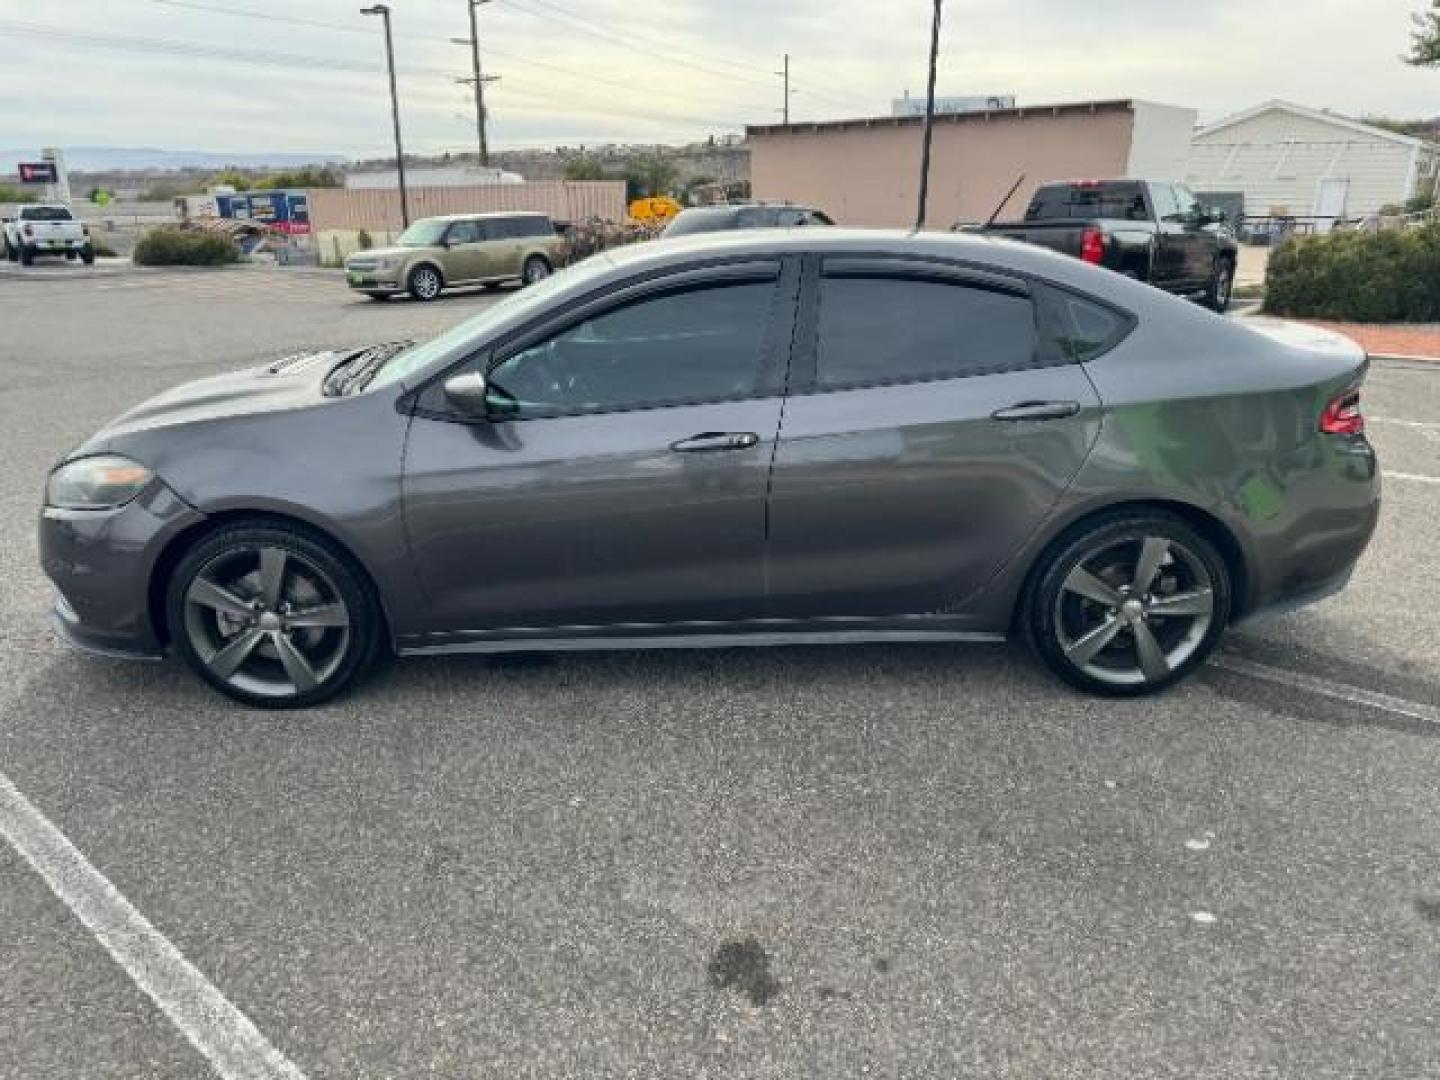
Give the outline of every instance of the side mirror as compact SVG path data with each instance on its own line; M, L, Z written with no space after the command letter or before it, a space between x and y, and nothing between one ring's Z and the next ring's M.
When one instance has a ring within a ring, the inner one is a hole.
M489 388L485 377L480 371L470 371L451 377L443 383L443 392L447 403L462 415L474 417L485 417L489 412L488 400Z

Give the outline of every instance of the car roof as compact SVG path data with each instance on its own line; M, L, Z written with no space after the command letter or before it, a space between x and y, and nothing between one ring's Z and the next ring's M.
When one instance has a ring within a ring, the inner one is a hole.
M460 220L531 218L542 218L549 219L550 215L543 212L529 211L500 211L496 212L483 212L461 213L442 215L435 215L421 220L455 221Z
M1071 257L1034 245L982 234L831 227L823 229L789 228L694 233L615 248L608 251L617 270L627 272L692 260L699 256L734 257L816 253L844 253L952 259L1004 271L1041 277L1102 296L1114 292L1115 282L1127 280L1111 271L1096 268ZM1139 286L1146 292L1153 291L1149 286Z

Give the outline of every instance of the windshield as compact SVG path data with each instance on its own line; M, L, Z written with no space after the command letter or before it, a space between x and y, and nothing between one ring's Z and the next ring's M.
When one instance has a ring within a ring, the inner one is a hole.
M1149 220L1149 215L1141 185L1134 182L1098 183L1054 185L1039 188L1034 195L1025 215L1025 221L1089 219Z
M20 218L24 220L41 221L65 221L74 220L70 209L62 207L40 206L36 207L23 208L20 213Z
M368 384L369 388L379 388L400 381L469 342L479 340L509 322L518 321L548 305L559 294L570 291L610 269L614 265L608 255L599 254L513 293L482 312L436 337L398 355L388 362Z
M440 219L428 219L416 222L403 231L398 238L397 243L402 246L410 246L417 247L438 245L450 222Z

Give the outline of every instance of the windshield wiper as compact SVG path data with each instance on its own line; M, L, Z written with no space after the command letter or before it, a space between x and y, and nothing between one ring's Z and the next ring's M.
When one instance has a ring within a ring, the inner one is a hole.
M333 396L342 396L362 388L369 382L390 359L413 346L414 342L409 340L380 344L357 351L333 370L324 383L324 393Z

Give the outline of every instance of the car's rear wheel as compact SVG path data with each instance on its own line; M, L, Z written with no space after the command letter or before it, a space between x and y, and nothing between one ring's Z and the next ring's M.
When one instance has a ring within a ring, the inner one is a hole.
M438 296L443 286L441 275L435 267L422 263L411 271L407 280L408 291L413 298L420 301L430 301Z
M85 265L94 265L96 257L93 246L87 244L81 249L80 257Z
M1205 661L1228 623L1231 604L1229 570L1212 544L1177 516L1156 512L1103 517L1069 532L1053 545L1025 597L1023 615L1027 637L1043 661L1065 681L1092 693L1128 697L1158 691L1179 681Z
M522 275L522 282L526 285L532 285L550 276L552 271L549 263L543 258L539 256L531 256L524 264Z
M167 624L178 653L207 683L236 700L266 708L296 708L322 703L356 682L374 663L383 641L383 617L366 579L337 546L312 531L283 524L241 522L205 537L181 558L167 586Z
M22 245L20 249L20 261L22 265L27 266L33 265L35 254L35 248L30 245Z

